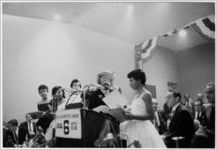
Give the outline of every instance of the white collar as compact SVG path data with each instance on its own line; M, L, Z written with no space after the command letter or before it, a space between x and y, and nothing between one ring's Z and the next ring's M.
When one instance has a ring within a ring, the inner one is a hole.
M174 107L173 105L172 112L174 112L179 105L181 103L177 103Z

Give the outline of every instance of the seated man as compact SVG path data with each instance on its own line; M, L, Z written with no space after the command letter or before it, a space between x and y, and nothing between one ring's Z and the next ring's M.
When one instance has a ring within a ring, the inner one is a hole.
M154 124L156 129L158 130L159 134L163 134L166 130L166 120L167 122L165 114L163 111L159 111L158 108L158 103L157 99L153 98L152 99L152 108L153 106L154 115L153 124Z
M200 123L197 125L199 125L198 127L200 126L205 127L207 123L207 119L205 107L204 108L202 99L199 98L195 100L194 103L193 115L195 122L196 122Z
M22 141L20 137L21 137L20 134L21 133L18 125L18 121L15 119L13 119L11 120L7 123L8 127L8 130L4 131L6 132L5 135L6 136L5 139L6 140L5 143L5 147L19 147L17 146L22 144Z
M172 148L178 147L177 146L177 142L179 143L179 147L183 148L187 148L190 147L191 141L194 134L194 126L193 119L190 113L187 108L183 105L180 104L181 99L181 95L179 92L175 91L174 91L169 95L168 96L168 104L172 109L171 120L169 126L169 131L164 134L167 147Z
M36 133L36 124L37 123L33 122L33 120L30 114L27 114L26 117L26 121L20 124L20 132L21 130L20 138L20 142L23 144L26 139L33 139L35 137Z

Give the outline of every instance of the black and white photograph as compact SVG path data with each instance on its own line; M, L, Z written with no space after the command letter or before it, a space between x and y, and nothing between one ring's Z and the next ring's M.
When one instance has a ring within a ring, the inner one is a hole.
M161 149L180 148L215 148L215 13L216 1L159 2L143 1L48 1L1 1L1 86L0 149L13 148L17 149L42 148L139 148L151 149L156 148Z

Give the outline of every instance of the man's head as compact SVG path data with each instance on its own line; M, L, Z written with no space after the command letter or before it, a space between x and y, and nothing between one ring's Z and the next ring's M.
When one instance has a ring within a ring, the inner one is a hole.
M203 102L202 99L198 98L194 101L194 105L195 111L201 111L203 106Z
M78 79L74 79L74 81L73 79L70 85L70 87L74 90L80 90L81 88L81 84Z
M188 93L184 95L185 102L186 100L188 102L190 99L190 93L189 95Z
M47 98L48 91L48 87L45 85L41 85L38 87L38 91L43 100L46 100Z
M207 99L209 103L215 103L215 87L214 83L208 83L205 90Z
M17 129L18 125L18 121L15 119L10 120L8 123L7 123L10 131L15 131Z
M176 91L175 91L171 92L171 93L167 95L167 102L170 107L172 107L181 102L181 96L180 92Z
M31 122L32 120L32 116L30 114L26 114L26 118L27 122Z
M203 94L202 93L198 93L197 95L197 99L199 99L203 101Z
M130 72L129 72L127 76L130 82L130 84L131 88L135 90L139 88L137 87L145 86L146 82L146 76L145 72L140 69L136 69L134 70Z
M154 112L156 112L158 107L158 100L154 98L152 98L152 105Z

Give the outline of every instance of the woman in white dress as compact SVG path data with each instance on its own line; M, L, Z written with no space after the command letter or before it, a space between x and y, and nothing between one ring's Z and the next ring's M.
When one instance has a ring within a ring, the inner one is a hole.
M122 134L126 135L127 139L126 138L128 147L132 147L153 148L166 148L162 138L161 138L159 134L150 120L152 120L154 116L151 99L152 99L151 93L147 90L145 89L146 77L145 73L142 70L138 69L134 70L127 75L130 81L130 87L136 91L136 95L131 105L131 107L130 111L125 111L125 117L126 121L122 122L120 126L121 135Z

